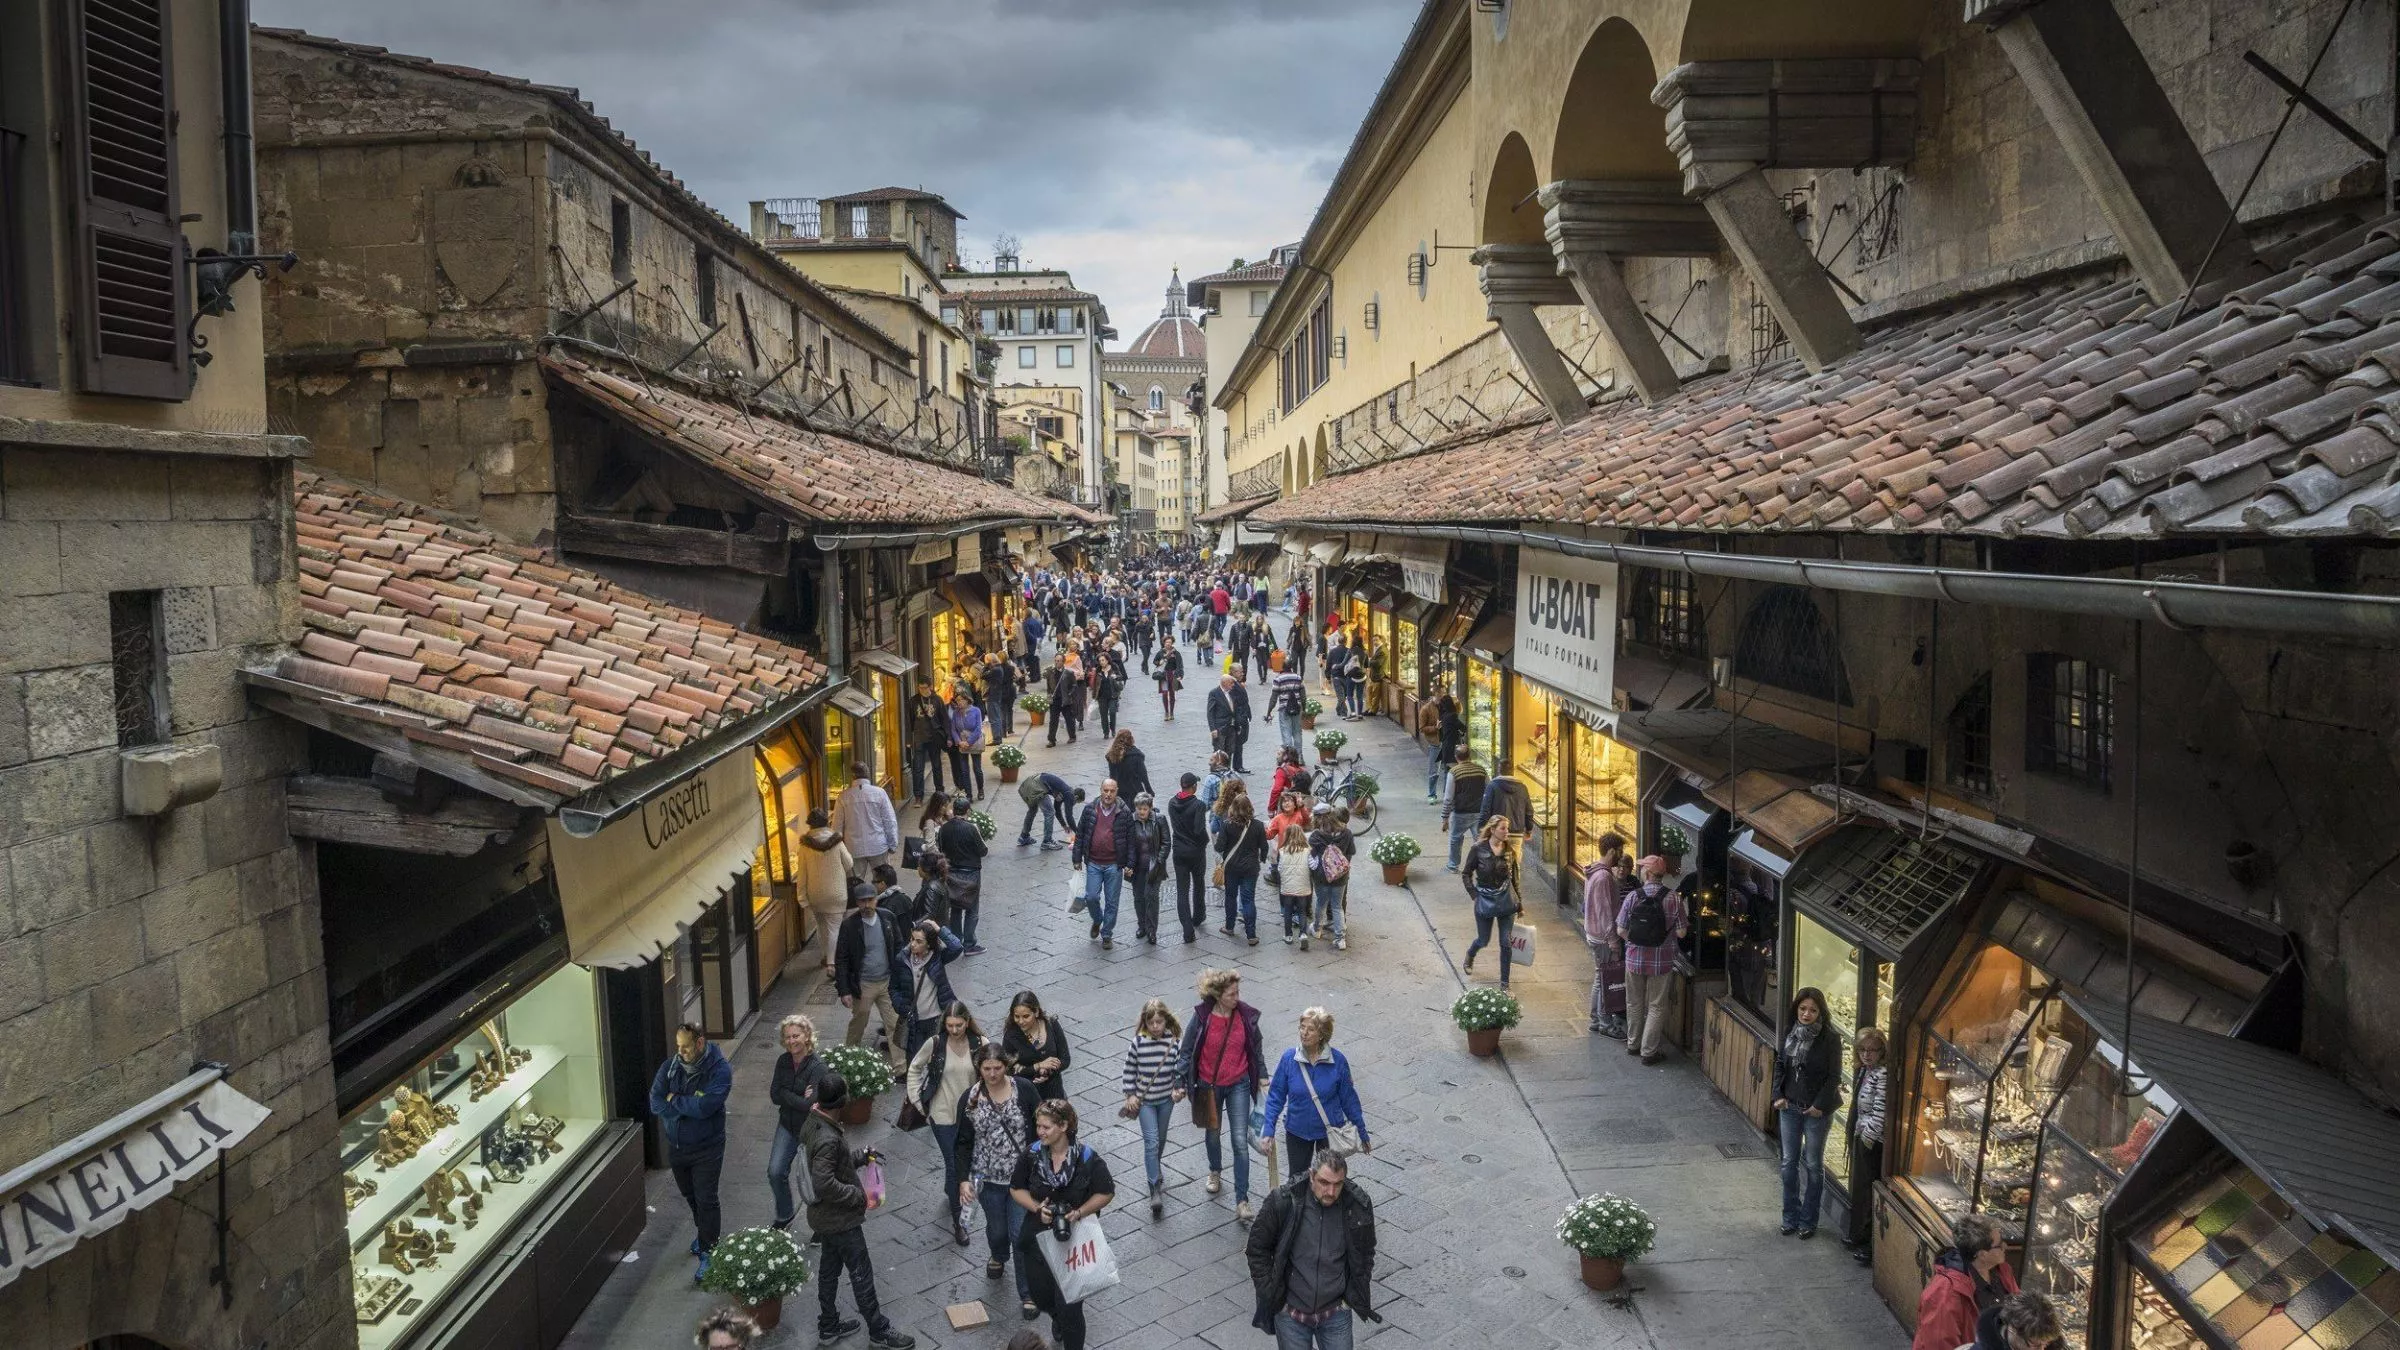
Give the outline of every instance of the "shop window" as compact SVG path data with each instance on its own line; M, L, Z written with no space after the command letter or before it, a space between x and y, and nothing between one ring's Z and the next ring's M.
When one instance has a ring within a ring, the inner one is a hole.
M1509 724L1511 735L1508 755L1513 773L1527 788L1533 820L1539 832L1540 853L1546 860L1557 861L1558 790L1556 740L1559 721L1556 702L1546 691L1520 676L1509 681L1514 706Z
M1644 569L1638 572L1631 614L1635 641L1673 655L1704 655L1703 631L1694 578L1689 573Z
M1573 784L1575 803L1574 864L1585 869L1597 864L1600 854L1599 839L1603 834L1616 833L1630 850L1638 846L1638 754L1600 732L1575 722L1569 724L1574 739Z
M1410 695L1422 697L1427 692L1420 681L1420 630L1418 624L1405 619L1396 619L1394 626L1393 657L1397 679Z
M164 741L168 731L161 593L156 591L111 592L109 602L116 730L120 749Z
M1948 785L1968 793L1988 797L1995 792L1992 746L1991 677L1988 672L1977 679L1955 703L1947 719L1947 751L1945 773Z
M1766 588L1745 616L1736 645L1735 668L1738 675L1826 702L1848 704L1852 699L1838 648L1813 595L1801 588L1778 585Z
M2106 790L2110 785L2113 727L2114 673L2096 663L2052 653L2033 653L2027 657L2027 768Z

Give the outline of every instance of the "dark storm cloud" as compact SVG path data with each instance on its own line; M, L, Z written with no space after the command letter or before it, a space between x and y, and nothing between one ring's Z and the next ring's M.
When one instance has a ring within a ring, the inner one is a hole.
M1414 0L581 0L254 0L257 20L575 88L729 218L742 222L751 198L828 194L893 183L938 191L967 215L961 249L980 258L1001 231L1019 236L1032 263L1068 267L1109 302L1114 323L1128 338L1156 313L1170 264L1201 273L1298 237L1418 8Z

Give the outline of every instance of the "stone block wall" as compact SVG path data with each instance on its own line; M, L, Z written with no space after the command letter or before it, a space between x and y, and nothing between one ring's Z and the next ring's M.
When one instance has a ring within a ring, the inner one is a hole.
M182 1079L201 1060L231 1064L230 1083L273 1113L227 1160L236 1301L225 1311L206 1277L214 1258L213 1181L207 1178L0 1289L0 1339L26 1350L70 1350L106 1333L131 1332L206 1350L354 1344L314 868L283 829L283 779L303 763L299 729L248 707L235 673L298 634L290 552L288 460L107 453L0 444L0 1171L32 1159ZM121 813L110 592L159 592L169 741L219 747L225 780L216 796L152 821Z

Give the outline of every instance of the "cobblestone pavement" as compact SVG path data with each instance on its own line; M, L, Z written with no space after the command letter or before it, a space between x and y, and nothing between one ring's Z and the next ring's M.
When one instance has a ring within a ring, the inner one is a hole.
M1186 1014L1203 967L1236 965L1279 1054L1304 1007L1323 1004L1337 1016L1336 1043L1352 1061L1376 1150L1352 1168L1377 1205L1379 1325L1358 1324L1378 1350L1480 1345L1711 1350L1900 1347L1907 1338L1837 1242L1780 1239L1774 1154L1681 1056L1649 1069L1583 1028L1591 969L1570 913L1536 902L1525 916L1540 928L1539 966L1515 979L1528 1013L1495 1059L1472 1058L1446 1012L1463 983L1457 962L1472 934L1472 912L1434 842L1410 868L1410 886L1388 887L1362 853L1351 888L1350 951L1285 947L1263 914L1258 948L1209 930L1189 948L1173 934L1170 881L1165 945L1133 943L1129 893L1113 952L1087 940L1085 920L1067 915L1067 853L1013 847L1023 806L993 775L991 809L1003 828L984 878L983 954L952 966L957 992L996 1030L1010 994L1029 986L1063 1019L1074 1053L1068 1084L1085 1120L1084 1140L1103 1152L1120 1184L1119 1202L1103 1216L1125 1280L1089 1305L1093 1347L1262 1347L1273 1341L1255 1329L1231 1182L1210 1197L1200 1135L1180 1114L1168 1143L1166 1216L1152 1220L1142 1199L1141 1135L1114 1112L1124 1044L1141 1003L1156 995ZM893 1130L896 1095L852 1139L888 1153L895 1198L867 1227L884 1307L923 1346L999 1347L1022 1326L1010 1284L984 1279L982 1234L963 1250L949 1238L930 1133ZM690 1345L690 1326L718 1300L691 1285L690 1222L667 1173L650 1178L651 1217L636 1254L615 1272L567 1341L572 1350L657 1350ZM764 1094L778 1017L799 1008L837 1037L845 1021L808 948L739 1045L722 1195L728 1232L773 1217L764 1171L775 1115ZM1553 1225L1575 1195L1604 1189L1637 1199L1659 1220L1659 1243L1613 1299L1586 1290ZM1424 752L1387 719L1337 723L1386 785L1383 827L1437 840L1438 817L1422 796ZM1206 764L1201 680L1191 681L1173 724L1137 678L1124 710L1162 793ZM1053 751L1019 720L1030 764L1096 790L1106 742L1094 729ZM814 1344L815 1285L788 1303L774 1346ZM979 1298L993 1314L990 1327L953 1333L942 1307ZM1250 740L1252 769L1272 762L1274 729L1262 724Z

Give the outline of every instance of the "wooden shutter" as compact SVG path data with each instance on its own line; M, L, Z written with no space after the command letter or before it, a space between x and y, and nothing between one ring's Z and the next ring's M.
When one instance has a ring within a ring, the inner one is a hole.
M190 390L189 300L177 187L168 0L69 0L68 64L71 82L66 146L76 212L73 241L74 337L82 388L90 392L180 401Z

